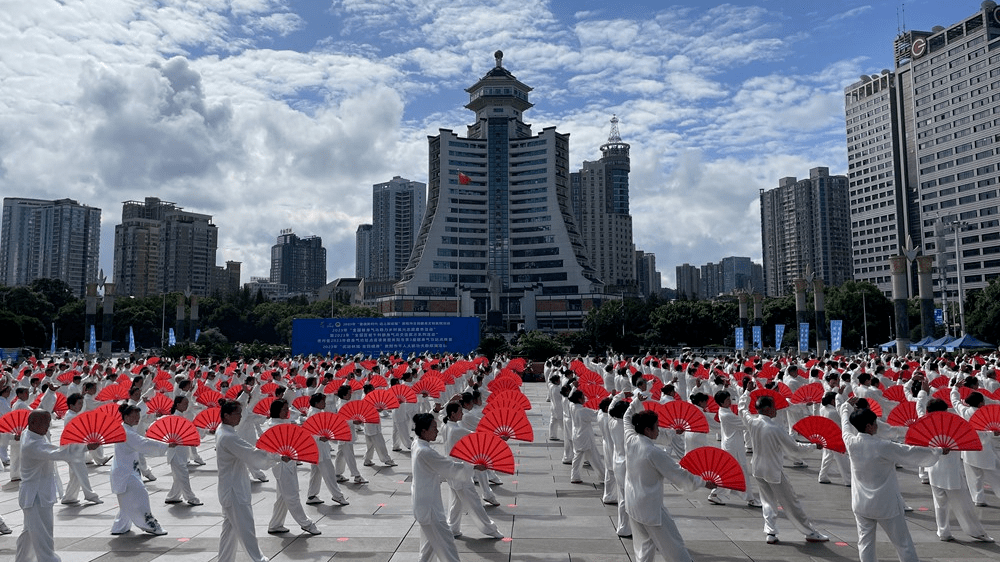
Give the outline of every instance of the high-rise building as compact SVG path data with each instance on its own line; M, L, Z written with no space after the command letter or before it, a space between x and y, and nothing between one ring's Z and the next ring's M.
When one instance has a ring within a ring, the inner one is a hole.
M213 278L211 294L215 295L224 296L237 293L240 289L241 262L233 261L226 261L226 266L213 266Z
M322 238L315 236L301 238L294 234L290 228L281 231L276 243L271 250L270 281L284 286L289 295L313 293L326 284L326 250L322 244Z
M701 276L698 267L686 263L676 267L677 299L696 300L701 297Z
M764 276L768 296L783 296L791 293L794 281L810 273L823 280L827 286L836 286L851 279L851 236L848 203L848 180L846 176L830 176L828 168L818 167L810 170L810 178L801 180L791 177L781 178L778 188L760 192Z
M607 143L601 146L602 158L596 162L584 161L582 169L578 172L571 174L571 190L574 213L587 251L590 264L604 283L607 292L635 291L636 281L635 250L632 233L632 218L629 212L629 175L630 169L629 144L622 141L619 133L617 116L611 118L611 130Z
M700 286L699 297L705 299L711 299L723 294L723 272L720 264L710 262L700 266Z
M362 224L358 226L356 233L356 270L355 277L359 279L367 279L372 278L372 224Z
M655 258L655 254L645 252L641 250L635 250L635 259L636 269L635 273L638 295L643 298L659 293L661 289L661 278L660 274L656 269Z
M532 89L515 78L502 64L502 53L496 52L496 66L467 90L470 96L466 107L477 115L464 137L444 128L429 140L428 206L410 260L392 297L378 301L380 310L387 315L446 314L481 315L509 330L522 323L524 328L579 329L588 310L601 302L604 284L591 266L571 209L568 161L570 138L551 127L534 136L522 113L532 107L528 94Z
M174 203L162 201L154 197L147 197L144 202L130 201L123 202L122 223L115 228L114 281L118 295L142 297L171 292L184 292L189 290L196 296L210 296L216 277L215 264L218 234L211 216L184 211Z
M395 176L390 181L373 185L373 212L371 234L371 274L367 279L378 281L398 281L407 265L426 209L426 184Z
M11 286L27 284L37 279L57 279L66 282L77 297L84 297L87 283L97 282L99 267L100 226L101 210L80 204L71 199L45 200L7 197L3 201L2 224L0 228L0 283Z

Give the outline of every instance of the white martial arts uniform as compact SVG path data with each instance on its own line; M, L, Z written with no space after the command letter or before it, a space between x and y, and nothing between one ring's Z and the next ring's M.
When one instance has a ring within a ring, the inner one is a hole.
M548 395L551 406L550 417L548 428L549 440L558 440L558 431L563 427L563 417L564 399L560 392L560 385L548 383Z
M597 421L602 437L603 458L605 462L603 485L603 489L602 502L606 504L618 504L618 489L613 465L614 447L610 432L610 421L611 417L607 412L599 411L597 417Z
M171 471L173 483L165 499L166 503L174 503L182 499L192 504L197 504L201 503L193 491L191 485L188 464L190 451L194 447L184 446L180 446L168 449L167 456L167 460Z
M419 562L428 562L436 555L440 562L459 562L459 557L455 542L447 521L441 497L440 485L442 480L450 480L460 476L465 463L447 458L433 448L430 443L422 439L415 438L411 447L412 455L412 479L411 490L413 511L416 522L420 525L421 537Z
M311 526L314 522L306 515L301 501L296 462L282 462L273 466L272 470L276 483L275 500L272 511L272 515L268 527L269 531L282 528L286 519L286 515L290 513L298 525L303 528ZM292 422L287 419L270 418L269 423L271 427Z
M643 409L642 402L633 400L623 418L623 423L626 457L626 475L624 489L626 508L631 521L636 562L651 562L657 549L665 559L671 562L688 562L692 560L676 525L663 504L663 478L683 491L693 491L704 485L702 479L680 468L667 453L646 436L636 432L632 422L633 415Z
M876 524L881 526L894 546L901 562L915 562L918 557L904 517L904 504L900 492L895 468L896 464L932 466L941 455L941 450L899 444L874 435L858 432L848 420L853 407L848 402L839 406L844 441L851 460L852 488L852 508L855 514L858 532L858 546L860 562L873 562L877 561L875 540Z
M123 423L127 441L115 444L115 453L110 474L111 490L118 498L119 510L111 529L111 534L122 534L129 531L133 523L145 532L157 533L161 532L161 527L151 512L148 493L142 481L139 470L140 455L153 456L163 456L168 450L167 444L139 435L132 426Z
M57 495L56 473L54 463L58 460L68 461L72 455L68 450L61 449L49 443L44 435L39 435L27 428L22 434L20 442L20 453L22 461L22 480L19 491L18 501L23 513L24 527L17 540L15 559L19 561L60 562L60 557L54 552L53 527L53 508Z
M354 443L357 433L358 424L348 421L348 425L351 431L351 441L339 441L335 462L336 474L343 474L345 467L350 470L351 475L356 479L361 478L361 474L358 468L354 448ZM337 398L336 407L338 410L349 401Z
M72 444L65 446L69 456L66 462L69 468L69 479L63 497L62 504L72 504L77 502L79 493L82 489L85 500L92 502L100 502L100 498L93 489L89 480L89 474L86 463L87 444ZM68 424L78 413L69 409L64 419L64 424Z
M322 483L326 484L333 500L343 504L347 501L337 481L330 441L321 441L318 437L314 437L316 441L319 453L317 464L311 465L309 479L307 487L307 498L318 497ZM309 416L325 411L310 407Z
M596 420L597 416L596 410L591 410L580 404L570 403L569 406L573 429L572 436L574 454L570 474L570 482L578 482L582 480L582 467L585 459L589 461L594 471L603 481L604 475L604 465L595 445L593 424Z
M818 482L823 483L830 482L830 470L835 464L844 482L845 486L850 486L851 475L850 459L848 455L834 451L824 447L818 474ZM840 427L841 421L839 412L834 405L820 406L820 415L834 421Z
M489 536L496 538L503 537L496 524L487 514L481 502L473 481L473 467L466 463L457 477L448 479L451 496L450 507L447 518L448 525L453 535L457 536L461 534L461 524L464 508L468 508L480 531ZM442 424L441 437L444 442L445 453L450 455L451 451L459 439L471 433L468 429L455 422L451 422Z
M987 533L974 508L963 473L961 456L957 454L942 455L935 464L926 469L933 496L938 537L944 541L952 537L950 521L950 516L953 511L963 531L975 538L985 538Z
M626 537L632 535L631 522L626 509L625 490L625 482L627 477L623 419L609 416L609 432L613 446L613 456L609 463L613 467L618 497L617 508L618 519L616 533L620 536ZM610 407L622 399L625 395L620 395L614 399Z
M741 493L744 501L749 502L753 500L758 500L754 483L754 479L750 476L746 454L745 426L741 417L733 413L730 408L719 408L718 415L720 426L720 432L722 437L721 448L731 454L737 461L744 472L746 491ZM729 493L723 491L718 497L727 498Z
M216 447L219 479L218 486L218 495L223 514L222 528L217 562L234 562L236 558L238 540L242 544L253 562L268 562L260 551L255 533L251 501L250 467L260 470L265 470L277 462L277 456L255 448L249 443L240 437L232 426L221 424L216 432Z
M982 451L963 451L962 456L964 461L968 487L973 503L982 505L986 503L985 489L984 484L989 484L996 496L1000 499L1000 464L993 440L992 431L978 431L978 436L982 445ZM962 400L957 386L951 388L950 397L955 411L968 421L977 410L969 406Z

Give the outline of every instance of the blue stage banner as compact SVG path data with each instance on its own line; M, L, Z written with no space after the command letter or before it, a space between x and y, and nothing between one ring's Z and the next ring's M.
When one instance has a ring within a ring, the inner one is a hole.
M382 353L444 353L469 353L479 347L479 319L475 317L409 317L405 318L355 318L293 319L292 346L292 355L321 354L353 354L378 355Z
M842 347L842 337L843 333L842 320L830 320L831 346L831 351L839 351Z
M762 340L762 326L756 325L752 327L753 349L763 349Z
M168 335L168 344L169 346L173 346L177 344L174 328L169 328Z
M785 330L785 324L777 324L775 327L775 346L774 346L776 350L781 348L784 334Z
M935 325L944 325L944 313L943 309L937 308L934 311L934 319Z
M809 323L799 323L799 352L802 353L809 351Z
M131 325L129 329L128 344L128 353L135 353L135 342L133 328Z
M745 350L744 331L742 327L735 327L735 339L734 346L736 350Z
M90 333L88 349L88 354L96 354L97 350L96 339L96 333L95 326L91 324L90 329Z

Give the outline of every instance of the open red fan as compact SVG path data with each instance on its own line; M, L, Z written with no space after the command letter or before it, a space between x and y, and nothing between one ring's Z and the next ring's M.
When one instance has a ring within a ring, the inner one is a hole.
M127 439L120 415L108 415L107 411L93 410L87 412L83 412L73 418L64 428L61 435L60 445L75 444L90 444L94 443L107 444L123 442Z
M387 388L377 388L365 395L364 400L370 403L378 410L394 409L399 408L400 404L394 393Z
M804 385L797 389L790 397L790 402L794 404L806 404L811 403L820 404L825 393L825 389L822 383L817 382Z
M599 400L604 398L610 395L610 393L603 385L589 384L584 384L579 387L582 392L590 399L596 398Z
M150 414L159 415L165 415L170 414L174 401L162 394L157 393L146 402L147 409Z
M129 396L129 391L131 387L130 381L127 385L117 384L111 384L102 389L94 398L98 401L116 401L127 400Z
M174 390L174 386L169 379L154 380L154 386L158 392L171 392Z
M277 397L271 396L265 396L256 403L252 409L252 413L266 417L269 417L271 403L275 401Z
M300 375L296 375L296 376L292 378L290 382L294 387L299 388L305 388L307 385L307 380L305 376Z
M375 407L369 402L362 400L351 400L342 405L338 413L350 421L362 421L365 423L379 423L379 414Z
M523 410L520 401L512 401L507 397L503 397L500 399L487 402L483 409L483 413L496 408L510 408Z
M394 395L399 403L416 403L417 399L416 394L411 387L405 384L397 384L389 387L389 389Z
M977 409L968 422L978 431L1000 431L1000 405L996 404L987 404Z
M490 432L500 436L529 442L533 441L533 430L524 410L517 408L496 408L484 413L477 427L476 432Z
M31 410L13 410L0 417L0 433L17 435L23 432L27 427L27 421Z
M883 397L890 400L901 403L907 400L905 393L905 389L903 385L893 385L882 390Z
M273 396L273 395L279 386L278 384L271 382L273 383L266 383L260 386L260 392L264 395L269 396Z
M146 437L170 444L176 444L182 446L199 446L201 442L200 436L194 424L190 421L178 415L168 415L157 419L151 424L146 433Z
M486 401L489 402L500 400L509 400L519 405L522 410L531 410L531 402L523 393L518 390L508 390L490 394Z
M519 378L513 377L498 377L486 385L490 392L497 392L507 390L515 390L520 389Z
M341 386L345 383L345 379L334 379L328 383L324 387L324 393L331 395L335 395Z
M515 474L515 465L513 455L510 446L502 439L493 433L481 433L477 432L465 436L458 440L450 452L450 456L470 463L474 465L483 465L489 469L508 474Z
M689 452L680 460L679 465L686 470L707 481L713 482L720 487L741 491L746 491L746 484L743 471L738 462L731 454L719 448L707 446L697 448Z
M604 383L603 378L595 372L585 368L581 362L580 369L576 373L581 384L592 384L603 385Z
M224 396L226 400L233 400L237 399L241 391L245 389L245 385L233 385L228 388Z
M583 405L586 408L593 410L599 410L600 404L604 399L598 396L594 396L587 399Z
M363 380L355 378L356 379L351 379L347 381L347 385L348 383L352 389L352 392L363 390L364 384L365 384Z
M905 437L906 444L928 447L948 448L952 450L967 451L977 451L982 450L982 445L977 434L971 424L961 417L951 412L941 411L937 412L930 412L910 425Z
M953 408L955 406L952 402L951 397L951 387L942 387L933 393L933 397L941 399L948 403L949 407ZM963 401L974 391L967 387L963 386L958 388L960 396Z
M786 400L790 400L793 395L792 390L783 382L778 382L775 386L775 390L777 390Z
M410 386L417 395L425 393L434 398L438 398L445 389L445 386L441 378L425 376Z
M793 429L812 443L821 445L825 448L842 454L846 453L846 447L842 437L842 431L835 421L822 416L811 415L803 418L793 425Z
M61 419L68 409L68 406L66 396L61 393L55 392L55 402L52 408L52 413ZM33 409L37 409L41 402L44 393L35 399L30 406Z
M332 440L347 441L351 441L351 431L346 419L341 415L337 413L325 412L317 412L305 420L302 425L309 433L318 437L325 437Z
M256 448L283 456L287 456L296 461L317 464L319 454L317 445L310 432L297 425L290 423L284 423L270 427L257 439Z
M388 381L385 377L375 374L377 375L371 375L368 379L368 384L371 384L375 389L383 388L387 388L389 385Z
M205 389L197 397L197 402L208 407L214 407L219 405L219 400L224 398L220 392L209 389Z
M61 384L66 385L70 384L74 376L80 375L80 372L76 370L67 370L60 374L57 379Z
M939 375L929 382L929 384L931 387L936 389L947 386L949 382L949 378L943 375Z
M903 401L893 408L886 420L891 425L895 427L909 427L918 419L918 415L915 403L908 401Z
M310 396L304 395L295 398L292 402L292 407L303 415L307 415L310 405Z
M775 408L779 410L788 407L788 402L780 393L774 390L765 388L759 388L751 392L749 403L749 410L751 414L757 414L756 403L757 399L762 396L770 396L774 401Z
M215 431L221 423L220 411L220 407L212 407L198 413L193 420L195 427L211 431Z
M699 408L688 402L674 400L661 405L657 410L658 418L658 426L695 433L709 433L709 426L705 414Z
M120 419L120 412L118 403L110 403L103 404L94 408L94 411L100 411L104 412L110 416L118 416Z

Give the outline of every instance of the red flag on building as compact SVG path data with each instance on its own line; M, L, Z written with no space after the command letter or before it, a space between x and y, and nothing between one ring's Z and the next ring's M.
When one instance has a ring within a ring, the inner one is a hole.
M465 174L459 171L458 176L458 180L461 185L466 185L470 184L471 180L471 178Z

